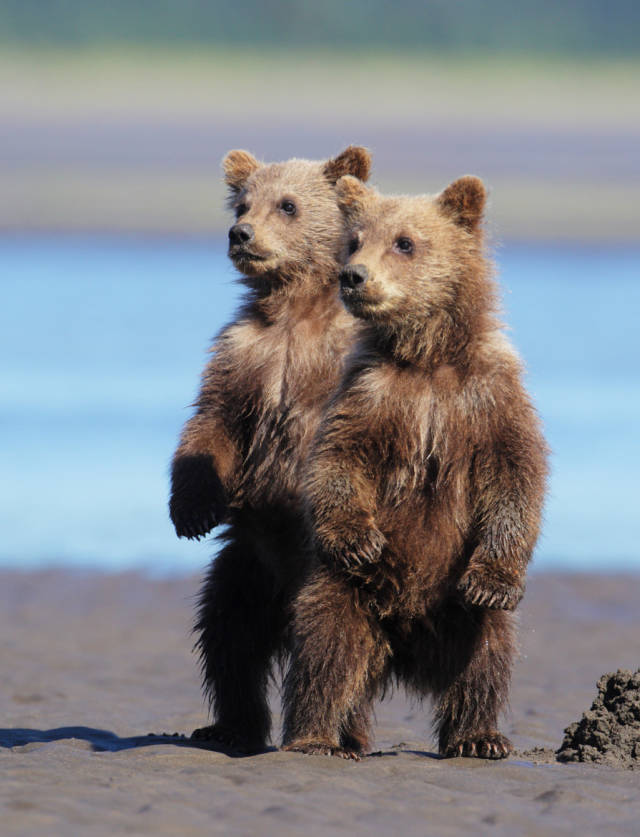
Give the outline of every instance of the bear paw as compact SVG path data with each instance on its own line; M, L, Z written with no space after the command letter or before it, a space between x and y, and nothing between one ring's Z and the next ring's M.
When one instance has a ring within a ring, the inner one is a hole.
M523 584L515 583L494 576L491 572L480 569L468 569L456 587L468 604L493 609L514 610L522 598L524 591Z
M361 761L361 753L356 750L332 745L326 742L310 740L302 740L292 742L283 746L281 750L289 752L298 752L310 755L315 755L334 756L346 760Z
M250 739L234 731L219 724L215 724L194 730L190 737L192 741L200 742L225 751L245 755L250 755L262 752L265 748L264 742Z
M386 543L384 535L375 527L361 532L355 532L346 540L326 546L324 550L334 564L343 569L354 570L376 562L380 555Z
M497 732L476 735L472 735L458 740L441 748L441 755L447 758L456 757L470 757L490 759L495 760L505 758L512 752L512 745L509 739Z
M174 463L172 474L172 492L169 506L170 516L178 536L198 540L207 534L216 526L223 521L226 514L226 505L224 497L224 491L214 467L211 457L207 455L185 455L177 458Z

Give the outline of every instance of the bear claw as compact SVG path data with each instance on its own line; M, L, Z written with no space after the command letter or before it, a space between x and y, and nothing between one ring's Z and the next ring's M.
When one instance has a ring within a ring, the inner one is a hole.
M512 751L511 741L498 732L464 739L447 746L441 751L444 757L471 757L495 760L506 758Z
M375 563L379 557L386 543L384 535L376 529L372 529L355 536L347 542L340 545L335 545L327 550L334 561L344 569L349 570L356 570L360 567Z
M514 610L524 595L524 590L521 585L497 580L480 571L474 570L469 570L458 583L458 589L468 603L475 606L495 609Z
M214 528L220 523L219 518L217 514L212 511L200 519L192 518L185 520L181 518L175 510L172 510L172 518L178 537L185 537L192 540L199 540L204 537Z

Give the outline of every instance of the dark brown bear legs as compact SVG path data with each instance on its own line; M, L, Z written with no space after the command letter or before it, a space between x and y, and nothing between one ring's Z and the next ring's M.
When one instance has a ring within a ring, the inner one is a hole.
M370 695L366 695L361 701L359 705L349 710L341 725L340 738L340 747L344 752L358 756L365 753L370 745L371 726L372 700Z
M512 617L508 612L452 606L444 618L444 624L437 628L442 638L434 668L436 675L431 687L436 700L435 725L438 736L440 754L447 756L473 756L496 759L506 757L511 751L511 742L498 731L498 717L507 699L514 649Z
M295 644L290 668L285 681L284 749L311 753L333 754L347 758L358 758L368 745L370 704L377 685L384 671L390 648L376 623L359 603L357 592L343 575L322 568L301 591L295 605L294 628Z
M195 632L198 636L196 643L200 653L204 688L209 700L215 721L213 725L194 732L193 738L211 741L239 752L256 752L264 749L269 737L271 721L267 698L267 689L272 660L282 647L286 617L283 596L276 594L272 577L252 553L249 545L232 541L225 546L211 565L201 591Z

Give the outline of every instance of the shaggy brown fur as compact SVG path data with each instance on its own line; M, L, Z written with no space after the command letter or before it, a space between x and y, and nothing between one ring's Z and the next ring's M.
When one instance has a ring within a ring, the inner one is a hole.
M494 287L484 254L481 222L486 193L480 180L470 177L461 178L435 198L384 198L348 176L338 182L339 200L353 230L349 262L341 274L341 294L348 309L367 324L321 426L311 454L306 481L309 512L320 562L295 602L295 650L285 689L285 749L357 758L368 745L370 704L392 677L419 695L433 694L440 753L498 758L508 755L511 743L497 730L497 718L507 696L514 645L512 612L523 594L525 571L538 535L546 476L546 449L536 414L521 384L521 365L494 316Z
M226 544L211 566L201 591L196 629L205 689L215 715L215 724L193 734L240 751L255 751L265 747L271 724L265 693L271 662L283 649L291 596L303 564L303 518L300 495L301 466L328 398L339 382L344 358L355 334L354 322L341 303L337 292L340 258L345 242L345 225L336 201L335 182L347 172L366 179L371 158L364 148L351 147L327 163L296 160L264 166L246 151L230 151L223 164L237 221L229 230L229 254L250 291L236 320L222 331L213 346L214 356L205 370L194 416L186 424L173 461L170 514L178 535L196 539L221 522L230 524L223 536Z

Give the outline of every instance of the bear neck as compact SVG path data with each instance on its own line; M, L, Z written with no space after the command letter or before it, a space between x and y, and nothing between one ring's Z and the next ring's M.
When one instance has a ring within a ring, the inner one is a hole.
M301 267L284 275L278 272L270 275L257 283L250 285L248 304L250 311L266 325L281 322L287 319L297 320L310 316L318 316L320 308L341 311L343 307L337 292L339 266L337 262L325 265L315 264L309 267Z
M474 347L481 335L495 329L495 320L489 312L477 312L470 318L466 319L455 317L443 311L433 314L427 323L406 323L390 326L371 324L365 332L367 341L377 354L392 360L401 366L413 366L431 373L444 364L455 367L463 376L469 369L473 361Z
M405 365L409 364L431 372L444 364L454 366L463 375L471 368L477 348L487 334L494 332L499 325L495 315L497 310L496 291L490 272L490 266L478 251L471 253L466 269L461 272L450 307L436 309L426 316L421 313L394 321L374 323L371 334L378 351Z

